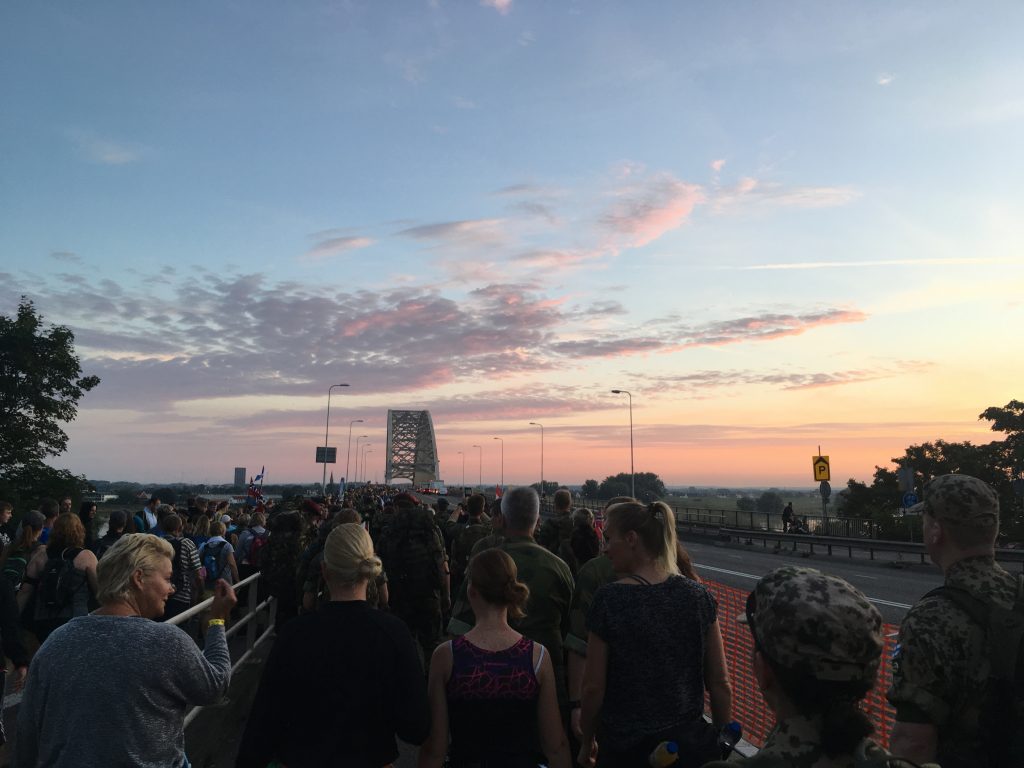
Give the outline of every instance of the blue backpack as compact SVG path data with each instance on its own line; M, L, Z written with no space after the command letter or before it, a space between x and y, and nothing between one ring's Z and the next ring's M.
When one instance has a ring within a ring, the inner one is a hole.
M209 541L204 545L202 563L206 573L205 578L205 586L209 589L213 589L223 570L222 554L227 544L226 540L210 546Z

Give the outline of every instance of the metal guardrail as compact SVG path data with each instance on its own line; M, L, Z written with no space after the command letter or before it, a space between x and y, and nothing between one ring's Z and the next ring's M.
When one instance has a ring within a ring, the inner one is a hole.
M752 540L775 541L781 550L783 543L792 543L791 551L798 551L801 545L806 545L810 553L814 553L815 546L824 547L829 555L833 555L833 548L847 549L849 558L853 556L853 549L868 551L872 561L877 550L919 556L922 564L926 563L927 552L924 544L918 543L872 539L786 533L741 529L719 528L719 534L731 538ZM997 561L1008 563L1021 563L1024 569L1024 549L995 549Z
M255 648L273 633L276 610L276 602L272 596L260 603L258 599L258 584L262 572L258 571L233 585L236 592L242 588L247 588L247 612L237 621L230 624L225 633L228 641L245 627L246 631L245 651L231 666L232 674L248 660ZM211 596L165 623L180 626L207 610L215 599ZM189 710L184 719L185 728L207 707L196 706ZM257 637L258 626L255 620L265 610L267 614L267 625L264 631Z

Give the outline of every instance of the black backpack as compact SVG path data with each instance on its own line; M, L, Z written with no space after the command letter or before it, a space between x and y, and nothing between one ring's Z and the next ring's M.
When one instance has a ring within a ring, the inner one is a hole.
M1020 575L1018 581L1015 603L1010 609L990 603L961 588L944 586L932 590L924 597L939 596L951 601L965 612L985 633L991 669L986 697L979 720L979 742L987 746L988 766L1024 766L1024 729L1017 727L1006 728L1007 723L1024 723L1024 575Z
M40 579L40 604L50 613L62 613L66 608L70 607L76 590L80 585L74 568L73 561L82 550L78 548L65 548L58 557L49 557L46 563L45 569Z
M16 592L21 586L28 563L38 547L44 545L37 542L27 551L21 548L11 551L8 555L3 567L2 574L12 585Z

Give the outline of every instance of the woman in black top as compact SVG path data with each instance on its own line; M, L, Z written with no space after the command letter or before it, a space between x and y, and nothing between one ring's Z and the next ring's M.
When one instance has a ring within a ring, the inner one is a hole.
M678 767L698 766L718 756L717 732L702 721L705 688L710 694L713 722L721 727L730 721L731 695L721 634L717 621L717 604L705 586L679 574L676 556L675 519L670 509L660 501L649 505L629 501L609 507L604 531L605 553L619 579L598 589L587 617L588 642L582 689L580 765L587 766L633 766L646 764L650 752L664 739L680 743Z
M326 539L322 570L332 600L315 612L297 617L282 628L269 657L244 734L236 765L240 768L264 768L275 759L289 768L323 768L340 765L349 768L383 768L399 756L396 739L419 745L429 733L429 713L424 675L412 637L402 620L370 607L366 601L367 584L381 572L381 560L374 554L371 539L361 525L350 523L337 526Z

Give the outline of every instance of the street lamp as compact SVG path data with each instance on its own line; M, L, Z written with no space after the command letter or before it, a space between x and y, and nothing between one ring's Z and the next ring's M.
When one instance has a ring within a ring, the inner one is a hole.
M541 497L545 498L544 471L544 428L542 424L535 422L528 423L531 425L540 427L541 433L541 461L540 465L541 473Z
M362 460L363 472L359 475L362 479L363 482L366 482L365 477L365 457L367 450L372 444L366 443L362 447ZM359 474L359 468L357 462L357 474Z
M352 428L355 423L363 423L364 419L358 419L350 421L350 429L348 439L346 467L346 472L345 479L347 485L352 479L349 474L350 466L352 432Z
M502 492L504 492L503 463L503 438L499 437L492 438L501 442L501 470L500 474L501 482Z
M630 446L631 468L631 496L635 497L635 479L634 458L633 435L632 400L630 391L618 389L614 389L610 391L615 394L627 394L629 405L630 431Z
M358 476L359 473L360 452L360 448L359 443L361 439L369 437L365 435L357 436L356 443L356 475ZM356 479L358 480L358 477Z
M327 456L329 428L330 405L331 393L334 388L349 387L348 383L342 383L329 386L328 395L326 421L325 432L323 478L322 481L322 491L324 496L326 496Z
M465 455L463 451L458 451L458 454L462 456L462 493L465 497Z
M369 450L365 450L363 454L363 481L368 483L368 472L366 466L366 460L367 455L375 451Z
M478 445L474 445L471 447L477 448L479 452L478 459L478 484L480 488L481 493L483 489L482 482L482 446Z

